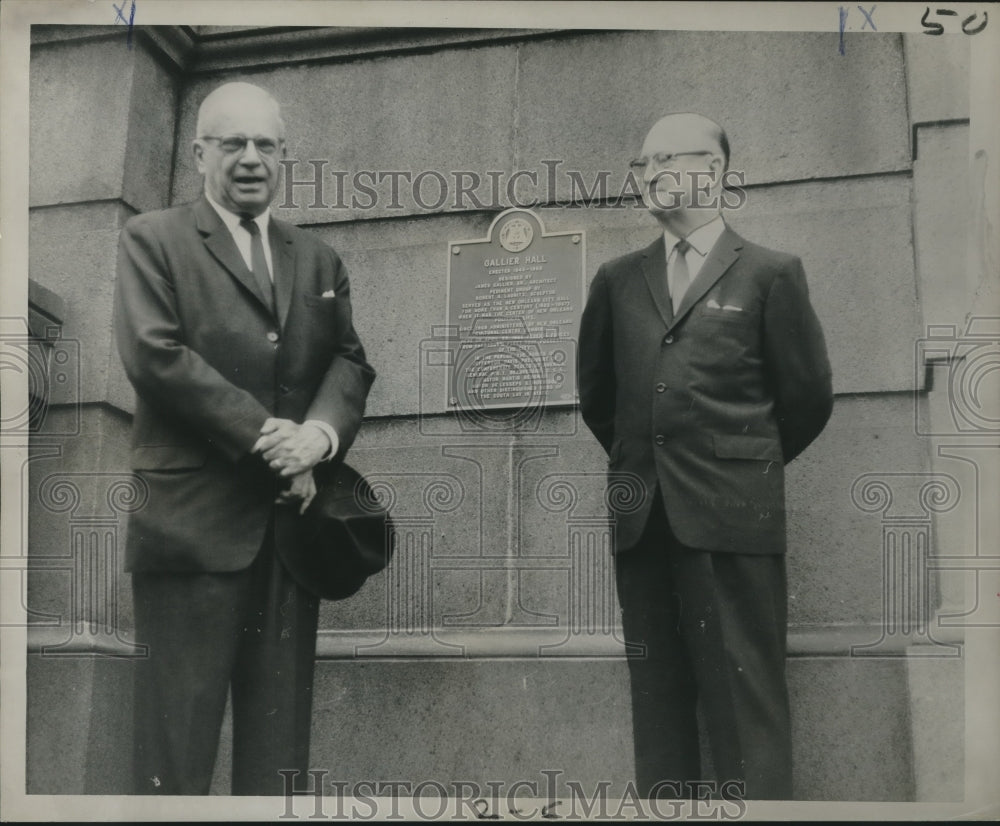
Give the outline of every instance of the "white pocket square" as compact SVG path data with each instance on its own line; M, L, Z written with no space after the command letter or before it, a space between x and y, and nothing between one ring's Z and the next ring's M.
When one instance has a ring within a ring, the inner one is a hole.
M742 312L744 308L733 305L726 304L722 306L721 310L727 311Z
M321 298L335 298L335 291L332 289L327 290L321 294Z
M711 309L721 309L719 303L714 299L708 299L706 306Z

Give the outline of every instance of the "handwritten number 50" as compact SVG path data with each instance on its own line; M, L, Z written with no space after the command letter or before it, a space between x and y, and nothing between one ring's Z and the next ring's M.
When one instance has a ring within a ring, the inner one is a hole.
M976 25L971 25L980 17L979 13L974 13L961 22L961 31L967 35L974 35L984 30L988 22L988 15L985 9L982 13L982 21ZM924 28L924 34L935 36L945 34L945 27L943 23L928 19L931 15L931 9L927 7L921 18L921 23ZM958 17L958 12L952 9L939 8L933 13L937 17Z

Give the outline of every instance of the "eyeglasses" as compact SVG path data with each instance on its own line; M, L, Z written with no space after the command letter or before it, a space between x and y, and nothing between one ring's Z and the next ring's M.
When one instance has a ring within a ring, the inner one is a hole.
M690 151L671 153L657 153L652 156L652 162L655 168L661 169L667 167L677 158L685 156L711 155L716 153L706 150L701 151ZM634 172L638 174L644 173L650 161L645 157L631 160L628 167Z
M275 154L283 143L283 140L262 137L254 138L248 138L242 135L218 136L204 135L199 139L217 141L220 148L225 154L233 154L242 153L246 148L248 143L252 141L258 153L269 156Z

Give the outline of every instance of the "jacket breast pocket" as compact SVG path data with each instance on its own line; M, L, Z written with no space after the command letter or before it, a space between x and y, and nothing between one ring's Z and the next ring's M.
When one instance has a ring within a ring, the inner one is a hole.
M697 320L711 324L721 323L732 324L754 325L758 323L760 317L758 313L742 309L726 309L711 307L703 307L697 316Z
M704 312L691 318L683 333L689 340L689 363L694 370L715 383L722 384L732 381L735 374L742 371L759 356L761 338L760 331L760 317L757 313L715 310Z
M203 448L193 445L144 445L134 447L131 452L132 466L134 470L191 470L203 467L207 460L207 453Z
M329 295L302 293L302 299L306 306L313 308L330 308L334 307L337 300L337 295Z

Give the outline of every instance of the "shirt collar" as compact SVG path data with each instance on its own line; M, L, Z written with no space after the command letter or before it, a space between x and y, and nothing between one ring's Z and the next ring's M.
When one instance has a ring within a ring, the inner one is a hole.
M724 231L726 227L721 215L717 215L714 219L696 229L687 235L686 239L694 251L699 255L703 257L707 255ZM668 230L664 229L663 233L665 241L665 246L668 257L680 238Z
M227 209L219 204L205 191L205 197L232 233L238 228L242 229L241 224L243 217ZM253 220L258 226L261 232L262 237L266 238L269 225L270 206L260 215L255 217Z

